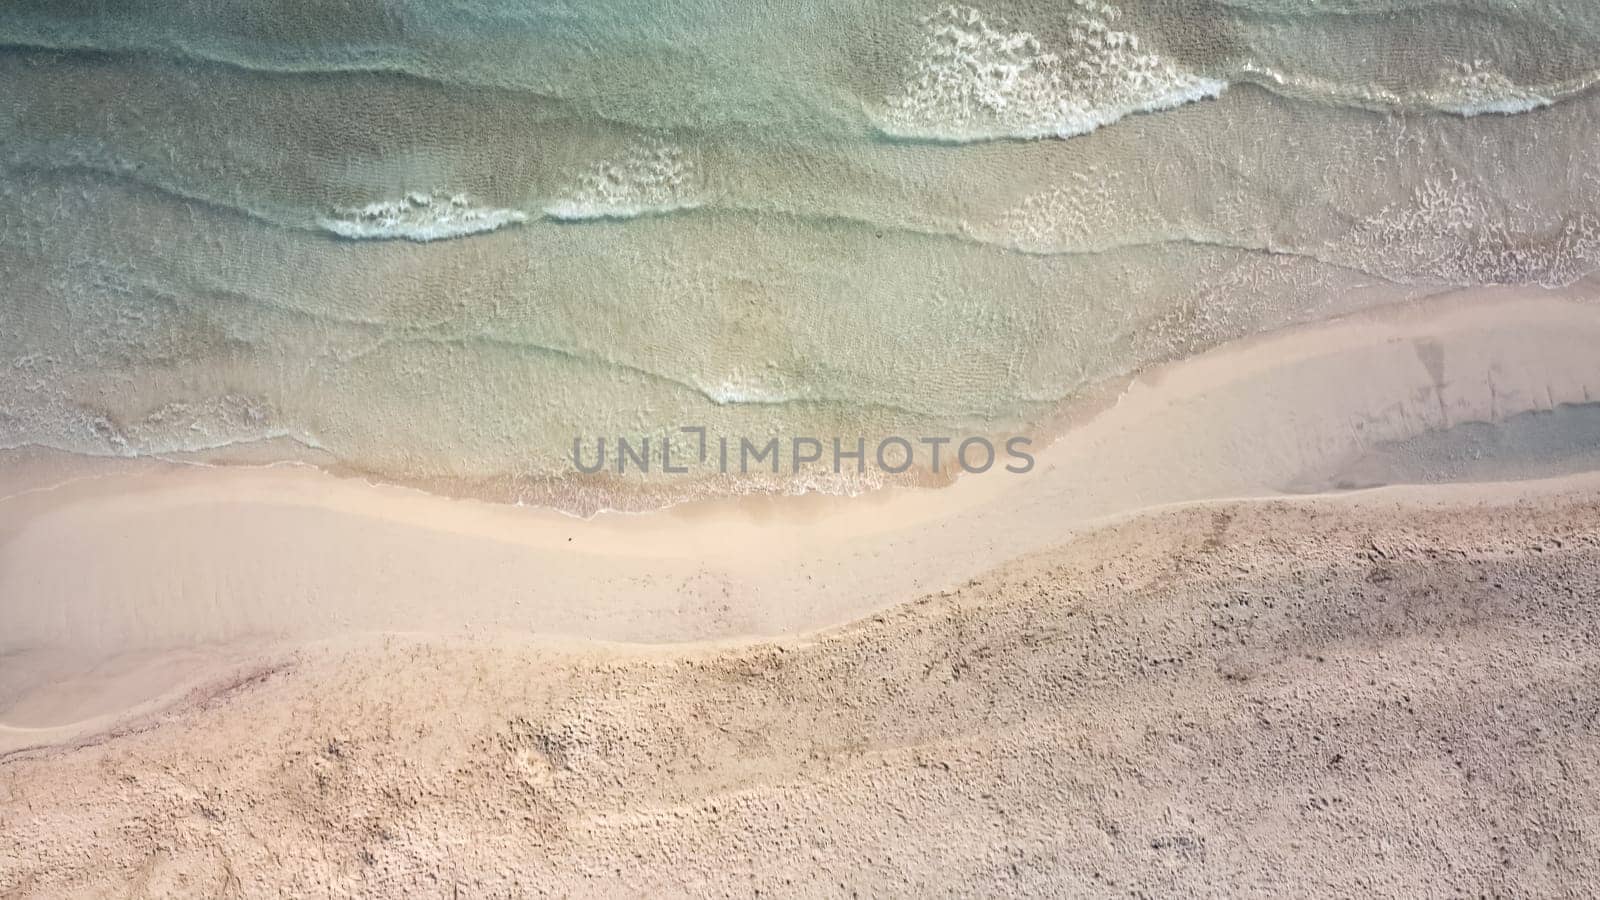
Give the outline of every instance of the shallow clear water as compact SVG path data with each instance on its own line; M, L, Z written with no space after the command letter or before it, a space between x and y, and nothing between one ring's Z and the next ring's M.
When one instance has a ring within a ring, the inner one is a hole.
M1036 427L1087 385L1251 333L1475 283L1571 284L1600 257L1600 100L1589 87L1600 64L1600 6L1550 3L987 3L595 3L388 2L152 3L11 3L0 26L0 264L9 282L0 313L0 447L36 444L92 454L172 454L286 437L322 458L395 480L454 484L495 496L588 507L616 502L613 482L569 478L574 436L675 436L683 424L749 437L1007 434ZM684 490L748 489L754 481L651 476L648 483L696 482ZM803 486L842 491L871 480L822 475Z

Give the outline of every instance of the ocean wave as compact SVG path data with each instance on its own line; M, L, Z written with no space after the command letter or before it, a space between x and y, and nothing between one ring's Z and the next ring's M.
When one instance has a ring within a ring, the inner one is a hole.
M1235 84L1249 83L1290 99L1385 111L1442 113L1468 117L1493 114L1512 115L1530 112L1585 93L1600 83L1600 70L1551 84L1520 85L1492 59L1444 60L1432 83L1400 89L1288 71L1254 59L1235 59L1207 72L1185 70L1148 47L1137 33L1118 27L1124 18L1117 8L1090 0L1076 0L1055 42L998 19L992 22L976 7L950 5L924 20L923 40L913 56L905 86L870 113L879 132L890 137L956 143L1003 139L1068 138L1086 134L1138 113L1162 111L1218 97Z
M42 389L36 386L5 397L9 412L0 416L0 451L38 447L91 456L130 458L202 453L282 440L291 441L307 450L324 451L323 445L305 429L285 425L278 410L266 399L227 393L189 400L171 400L135 419L120 421L71 397L60 389Z
M600 161L576 177L574 187L563 196L547 204L543 210L546 216L559 221L582 221L618 218L622 219L695 208L701 206L698 171L693 158L681 148L659 141L645 141L632 146L618 158Z
M1465 285L1524 284L1553 288L1569 287L1596 270L1600 262L1600 216L1586 213L1506 226L1498 199L1474 181L1452 173L1448 178L1432 178L1416 188L1404 202L1395 203L1362 220L1346 239L1351 253L1371 260L1374 266L1441 283Z
M745 204L722 199L714 203L687 205L680 208L709 216L728 217L750 225L762 219L776 219L819 228L860 230L879 235L891 233L909 240L935 240L1033 256L1092 256L1187 246L1279 256L1293 256L1386 279L1359 254L1347 259L1304 247L1265 244L1256 240L1152 220L1118 233L1107 233L1095 212L1113 201L1103 181L1082 176L1073 184L1061 185L1022 198L1015 206L985 221L962 221L951 227L848 213L825 213L764 203ZM143 172L97 170L73 166L59 172L121 185L126 189L146 189L179 202L203 203L223 213L242 214L277 227L308 230L293 221L267 216L222 200L200 197L147 178ZM385 324L375 320L332 316L328 311L292 306L253 296L250 301L272 306L281 312L343 324L370 327ZM680 384L718 403L779 401L741 399L738 386ZM232 291L219 284L212 288L220 294Z
M925 20L923 40L907 82L877 116L880 130L893 137L955 142L1005 138L1068 137L1088 133L1133 113L1163 110L1218 96L1228 87L1226 81L1180 70L1159 55L1142 48L1139 35L1112 27L1121 15L1117 9L1088 0L1078 0L1066 28L1066 44L1054 50L1029 31L1013 30L1004 20L992 25L977 8L951 5Z
M1435 104L1442 110L1470 117L1485 114L1518 114L1553 104L1551 99L1517 85L1488 61L1479 59L1468 63L1459 63L1460 70L1448 78L1443 97Z
M414 192L399 200L381 201L357 208L348 207L336 209L333 216L320 218L317 223L325 230L349 239L403 239L422 242L459 237L491 231L527 220L527 214L518 210L478 206L474 200L465 194L442 195Z
M1587 90L1600 79L1600 70L1587 68L1596 36L1578 32L1562 49L1560 64L1534 66L1524 44L1454 41L1421 49L1418 59L1437 59L1439 68L1409 84L1384 83L1395 67L1370 61L1302 67L1279 51L1298 46L1326 46L1340 33L1315 31L1321 20L1366 17L1357 36L1382 32L1388 0L1340 4L1240 3L1270 23L1235 20L1241 45L1260 44L1260 51L1197 62L1193 49L1180 60L1163 32L1179 27L1171 17L1142 19L1095 0L1069 0L1055 6L1032 4L1027 30L967 5L946 5L922 21L922 32L904 48L903 77L839 106L830 102L803 111L807 134L855 139L867 134L948 142L1072 136L1090 132L1136 113L1169 109L1220 95L1234 84L1249 82L1289 97L1363 108L1470 115L1527 113ZM385 75L468 89L492 89L537 98L576 116L657 132L707 128L713 123L772 128L770 103L725 107L742 94L717 82L696 82L707 99L692 105L617 103L617 95L594 87L596 80L574 69L572 82L535 67L526 69L474 50L467 33L451 30L437 47L378 40L348 47L245 41L166 25L65 21L40 13L0 22L0 43L12 50L45 49L83 53L150 54L280 75ZM586 202L576 196L554 201L546 212L560 218L630 217L657 210L651 202ZM1522 66L1503 71L1478 56L1493 56L1495 47ZM1531 67L1558 73L1525 83ZM1449 8L1448 4L1397 4L1398 9ZM795 34L793 41L816 39L819 35ZM1345 79L1334 72L1360 70Z
M1347 84L1300 73L1289 73L1255 62L1242 63L1231 77L1234 82L1249 82L1286 98L1387 112L1441 113L1471 118L1482 115L1515 115L1531 112L1586 93L1600 82L1600 71L1558 83L1531 86L1517 84L1491 61L1478 59L1469 62L1455 61L1442 72L1436 85L1399 91L1374 85Z
M1190 248L1296 258L1398 284L1536 284L1557 287L1570 284L1600 267L1600 222L1588 215L1506 224L1498 201L1451 176L1429 179L1404 200L1349 223L1350 230L1315 240L1274 241L1256 233L1205 227L1198 221L1173 220L1125 202L1136 189L1115 172L1080 172L1068 179L1020 197L1011 206L953 223L791 208L774 202L740 203L726 197L698 206L694 215L727 220L733 228L753 227L760 221L782 221L826 231L846 229L911 241L943 241L1000 252L1042 257L1089 257ZM65 177L93 179L128 190L147 190L181 203L205 202L221 213L252 213L223 201L198 198L147 179L147 170L101 171L74 165L56 171ZM767 404L801 400L756 382L735 379L722 383L681 380L678 384L720 405L744 403ZM284 313L360 327L382 327L384 322L256 297L248 298ZM1594 208L1588 199L1600 192L1600 175L1589 174L1577 210ZM209 287L220 297L232 289L220 283ZM1113 219L1121 225L1112 231L1103 226ZM0 190L14 185L0 178Z

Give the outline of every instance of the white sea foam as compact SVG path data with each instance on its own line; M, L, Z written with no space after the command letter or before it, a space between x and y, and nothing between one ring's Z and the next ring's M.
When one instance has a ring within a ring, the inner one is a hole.
M1067 137L1087 133L1134 113L1166 109L1217 96L1228 87L1225 81L1179 70L1156 53L1143 49L1138 35L1112 27L1121 15L1115 8L1087 0L1075 0L1062 47L1049 47L1031 32L1011 29L1004 21L992 26L976 8L951 5L925 20L924 36L907 83L899 94L889 98L879 120L882 130L895 136L953 141L1013 138Z
M1430 109L1465 116L1523 113L1546 106L1591 84L1589 78L1553 91L1517 84L1492 61L1479 59L1458 63L1432 86L1399 92L1376 85L1343 83L1304 73L1286 73L1257 61L1239 61L1227 72L1205 74L1184 70L1143 43L1139 35L1121 25L1124 16L1117 8L1091 0L1071 0L1063 20L1040 34L1015 28L1003 19L988 20L978 8L951 4L924 20L922 42L913 55L905 85L873 113L882 132L897 137L956 142L1014 138L1070 137L1088 133L1133 114L1165 110L1220 96L1234 80L1250 81L1290 95L1306 96L1327 102L1396 109Z
M1118 170L1090 166L1044 191L1031 194L991 221L963 222L963 231L977 240L999 244L1027 252L1094 251L1103 249L1120 237L1148 230L1144 221L1152 213L1144 205L1128 202L1129 191ZM1116 228L1108 228L1108 223L1116 223Z
M320 227L343 237L353 239L404 239L416 241L429 241L466 236L495 230L527 219L527 214L518 210L483 207L466 194L445 195L414 192L399 200L373 202L365 207L336 209L333 216L319 219Z
M1535 209L1509 210L1480 181L1451 170L1449 176L1426 179L1405 201L1391 204L1360 222L1346 238L1356 255L1372 262L1394 279L1464 285L1501 284L1535 284L1552 288L1569 286L1593 271L1600 258L1600 217L1591 214L1548 216Z
M734 376L716 385L702 388L702 392L714 402L720 405L743 404L774 404L786 402L792 398L782 391L742 376Z
M1553 100L1517 85L1507 76L1486 60L1476 60L1470 63L1462 63L1459 72L1453 73L1448 80L1444 95L1436 105L1442 110L1470 117L1485 114L1519 114L1552 104Z
M694 208L700 205L698 173L693 158L681 148L659 141L646 141L634 145L618 158L601 161L579 175L572 190L544 208L544 213L555 220L580 221L610 218L633 218L642 215Z
M312 450L324 449L307 431L284 426L278 413L263 399L227 394L187 401L170 401L134 420L119 422L101 412L81 406L59 390L35 389L4 397L7 414L0 416L0 451L29 447L45 447L78 454L129 458L205 452L286 439Z
M1488 114L1516 115L1552 105L1560 98L1574 95L1590 87L1594 81L1588 77L1565 84L1535 88L1519 85L1491 62L1483 59L1467 63L1457 63L1455 69L1444 74L1438 86L1399 91L1368 84L1348 84L1304 74L1290 74L1256 62L1246 62L1238 67L1236 76L1290 96L1310 97L1328 103L1383 109L1430 110L1469 117Z

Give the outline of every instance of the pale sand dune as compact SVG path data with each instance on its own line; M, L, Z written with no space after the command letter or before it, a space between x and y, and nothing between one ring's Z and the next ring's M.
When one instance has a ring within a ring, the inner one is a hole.
M1415 489L1333 499L1221 504L1142 516L1011 563L964 585L818 635L718 648L635 648L512 637L358 636L271 654L122 735L73 750L13 753L0 760L0 897L428 897L925 894L1577 896L1600 877L1600 739L1594 726L1600 703L1600 484L1592 480L1469 501L1469 489Z

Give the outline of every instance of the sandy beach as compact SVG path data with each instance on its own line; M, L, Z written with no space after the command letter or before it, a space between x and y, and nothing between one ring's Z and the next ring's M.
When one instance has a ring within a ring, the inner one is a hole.
M1600 796L1590 775L1600 752L1592 727L1599 650L1591 624L1600 544L1600 482L1588 478L1497 487L1392 489L1349 497L1209 504L1136 516L843 626L771 640L647 646L526 635L352 634L260 651L174 693L168 705L96 732L0 756L1 885L11 896L471 896L996 891L1025 895L1137 893L1410 894L1494 893L1560 895L1593 879Z
M295 466L239 467L18 454L4 470L0 523L0 896L517 896L536 893L921 893L1003 883L1018 893L1556 893L1590 879L1600 795L1585 775L1557 794L1536 787L1545 774L1593 767L1591 718L1600 483L1582 427L1569 447L1553 437L1600 392L1600 310L1581 285L1564 296L1510 289L1473 291L1252 338L1138 376L1105 401L1068 411L1033 474L968 476L943 489L895 489L857 498L807 496L711 500L644 515L576 516L427 494ZM1502 456L1450 437L1479 422L1509 433L1532 415L1542 431L1537 455L1513 442ZM1381 457L1388 486L1340 483ZM1472 454L1475 478L1451 481L1452 459Z

